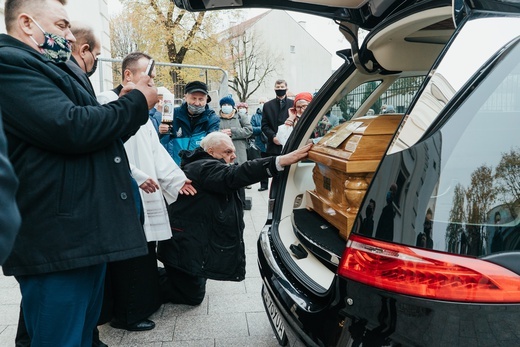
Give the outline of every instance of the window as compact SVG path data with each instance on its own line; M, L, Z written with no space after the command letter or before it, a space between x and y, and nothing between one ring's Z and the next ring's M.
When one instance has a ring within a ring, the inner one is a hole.
M519 134L520 125L520 45L516 44L498 62L485 77L466 98L439 130L423 141L402 152L393 154L385 158L367 195L367 200L374 199L380 207L387 193L385 189L395 182L406 186L407 190L402 193L395 205L400 207L401 215L394 213L392 219L381 221L382 210L376 208L373 224L384 223L393 231L393 241L420 247L460 254L480 256L503 251L520 250L520 138ZM399 167L406 167L412 173L403 183Z

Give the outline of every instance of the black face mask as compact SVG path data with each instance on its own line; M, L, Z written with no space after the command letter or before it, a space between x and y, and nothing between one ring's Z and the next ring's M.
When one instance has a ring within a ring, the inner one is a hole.
M86 72L87 76L89 77L91 76L96 72L98 64L98 59L95 59L94 62L92 69L90 71Z
M278 97L282 97L286 95L286 91L288 90L284 89L276 89L275 92Z

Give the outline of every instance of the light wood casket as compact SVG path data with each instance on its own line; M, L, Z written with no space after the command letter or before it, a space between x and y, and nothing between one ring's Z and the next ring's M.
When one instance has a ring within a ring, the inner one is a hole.
M346 239L352 227L361 203L371 179L389 144L402 118L401 114L384 115L358 118L344 123L334 128L312 147L308 158L316 163L313 172L313 178L316 189L307 191L307 208L316 212L338 229L341 236Z

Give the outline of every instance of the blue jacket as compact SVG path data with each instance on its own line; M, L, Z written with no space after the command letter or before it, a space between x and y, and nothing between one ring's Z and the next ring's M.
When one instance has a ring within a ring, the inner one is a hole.
M196 117L190 117L187 108L187 104L185 101L182 105L174 109L174 118L169 134L165 134L160 137L161 142L175 162L180 165L179 151L184 150L192 150L198 147L202 138L210 132L219 131L220 118L207 104L205 111L200 115Z
M253 128L253 133L255 145L261 152L266 152L266 144L262 141L262 137L267 138L264 136L262 136L262 129L261 125L262 121L262 111L258 107L256 113L251 116L251 124Z
M161 123L162 117L162 113L158 111L157 111L155 107L153 107L153 108L149 110L149 117L153 125L157 132L159 131L159 126Z

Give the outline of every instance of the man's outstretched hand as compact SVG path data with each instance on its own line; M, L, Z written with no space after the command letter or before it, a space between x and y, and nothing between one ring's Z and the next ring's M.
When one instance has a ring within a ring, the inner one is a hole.
M308 155L309 150L312 148L312 144L308 144L296 150L286 154L279 157L279 164L283 167L293 164L307 157Z

